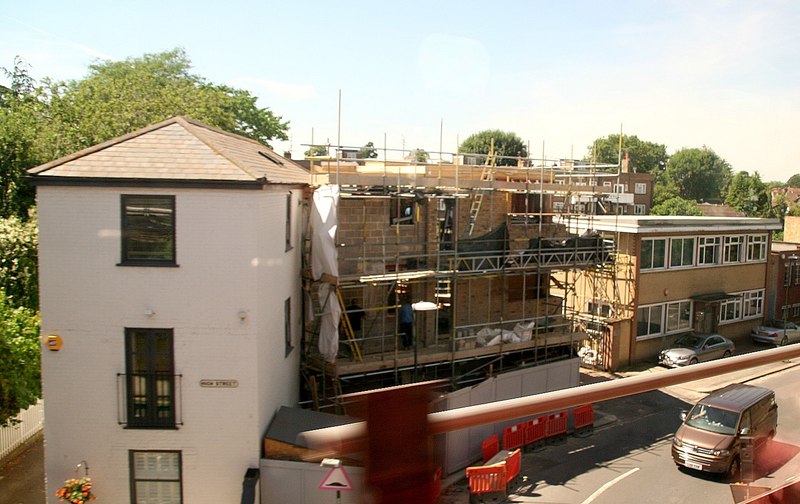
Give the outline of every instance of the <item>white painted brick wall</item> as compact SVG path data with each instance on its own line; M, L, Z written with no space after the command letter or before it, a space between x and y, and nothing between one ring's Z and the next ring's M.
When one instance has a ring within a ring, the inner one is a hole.
M88 462L99 502L129 502L128 450L182 450L184 502L239 502L245 469L259 466L263 433L279 405L294 405L297 399L300 326L300 206L294 205L295 249L285 252L286 189L258 191L232 190L195 190L38 187L42 335L59 334L65 343L59 352L44 351L42 363L45 404L45 446L48 502L57 502L54 493L64 479L75 476L74 468L82 459ZM125 327L174 328L175 372L182 375L182 415L184 423L178 430L125 429L117 423L117 373L125 373L124 334ZM120 259L120 194L172 194L176 195L177 268L116 266ZM292 296L295 350L284 358L284 299ZM200 379L238 379L238 389L200 388ZM248 313L244 321L239 318L240 310ZM149 317L144 314L148 308L156 313Z

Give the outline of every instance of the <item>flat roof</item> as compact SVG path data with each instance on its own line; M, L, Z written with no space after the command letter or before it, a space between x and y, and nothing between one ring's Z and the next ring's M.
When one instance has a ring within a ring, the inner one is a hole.
M764 231L781 230L782 226L779 219L773 219L742 217L673 216L637 215L600 215L598 216L583 216L572 219L567 226L574 232L581 232L589 229L597 231L619 232L634 234L671 233L687 232L744 231Z

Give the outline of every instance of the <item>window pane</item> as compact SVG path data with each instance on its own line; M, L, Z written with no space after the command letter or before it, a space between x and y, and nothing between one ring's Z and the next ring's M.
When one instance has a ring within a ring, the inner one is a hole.
M180 475L179 458L179 453L175 452L151 452L134 452L134 467L136 479L160 480L164 479L169 480L173 480L178 479Z
M135 494L134 503L151 504L180 504L182 491L180 452L164 452L146 451L142 452L132 451L131 456L131 477Z
M136 504L179 504L181 501L181 486L180 482L136 482Z
M665 266L666 250L666 242L665 238L660 240L654 240L653 247L653 268L662 268Z
M641 269L648 269L652 267L653 253L653 240L642 240L642 260Z
M683 244L683 256L682 266L689 266L694 264L694 260L695 238L687 238L682 240Z
M122 232L123 240L123 260L139 261L174 261L174 196L143 196L123 195L123 206Z

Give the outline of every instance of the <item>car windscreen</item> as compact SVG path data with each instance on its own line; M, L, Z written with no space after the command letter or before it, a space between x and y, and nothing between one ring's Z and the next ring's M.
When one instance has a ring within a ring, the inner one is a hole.
M673 345L674 347L693 348L697 348L701 342L701 338L691 335L684 335L677 339Z
M688 414L685 421L687 425L703 430L717 433L730 435L735 434L739 418L739 413L703 404L696 404Z

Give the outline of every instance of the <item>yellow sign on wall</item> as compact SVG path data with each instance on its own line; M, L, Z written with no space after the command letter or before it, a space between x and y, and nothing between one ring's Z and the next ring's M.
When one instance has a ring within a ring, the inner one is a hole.
M48 335L46 338L46 345L49 350L53 351L57 351L61 349L63 342L59 335Z

